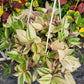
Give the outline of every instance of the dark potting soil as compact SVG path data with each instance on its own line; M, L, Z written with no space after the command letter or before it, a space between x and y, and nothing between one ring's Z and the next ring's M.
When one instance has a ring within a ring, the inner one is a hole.
M2 67L0 66L0 84L17 84L17 78L11 74L10 74L6 76L3 75L5 70L4 67ZM80 67L74 72L72 74L76 82L76 84L84 84L84 64L82 64L81 67ZM82 58L80 54L77 52L75 57L78 57L81 62L81 58ZM11 61L6 61L7 64L11 65L11 68L15 65L10 62ZM84 55L84 49L82 47L81 51ZM36 81L31 84L40 84ZM0 62L0 65L2 65L3 63L4 62ZM83 37L82 42L84 42L84 38ZM12 74L14 71L15 70L12 70ZM1 56L0 55L0 57L1 57ZM25 82L25 84L26 84L26 83Z

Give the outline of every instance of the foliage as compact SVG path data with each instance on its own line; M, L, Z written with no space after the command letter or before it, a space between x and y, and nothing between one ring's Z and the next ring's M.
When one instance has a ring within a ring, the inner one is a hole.
M74 57L74 52L75 54L74 47L75 46L79 46L77 47L81 48L79 40L81 39L78 37L79 33L75 33L68 28L71 27L69 22L68 21L67 16L64 16L60 22L59 20L59 16L56 15L59 13L59 12L57 8L55 10L54 18L51 26L51 30L49 40L48 49L47 53L45 53L46 41L46 37L47 39L49 25L52 9L49 5L47 1L46 4L46 8L41 8L40 11L32 11L31 15L30 16L30 21L28 25L27 23L27 19L29 11L29 9L26 9L21 12L21 15L12 14L14 15L12 16L10 15L8 19L6 24L4 24L5 29L4 34L4 40L2 43L1 41L0 50L1 51L7 48L9 50L4 53L11 58L13 60L17 62L17 66L16 64L15 69L16 73L13 75L18 77L18 84L24 84L24 82L31 84L33 80L34 81L36 80L41 84L76 84L71 74L71 72L75 71L79 67L81 66L79 62L79 59ZM78 13L75 15L76 19L76 24L78 24L78 17L76 16L80 15ZM33 73L31 73L31 69L33 69Z
M68 8L73 10L77 10L81 13L80 14L84 13L84 2L83 4L84 1L80 0L75 0L77 1L75 5L72 5Z
M3 62L4 66L5 70L6 69L4 73L4 76L9 75L7 74L11 73L11 69L8 64L4 63Z
M7 22L6 21L11 13L14 11L16 11L16 7L17 8L21 9L22 8L21 4L15 1L11 1L13 2L7 0L3 0L3 2L0 2L1 6L3 4L2 8L1 8L3 12L3 13L1 11L0 9L0 13L1 13L3 14L1 14L3 21L3 22Z
M76 11L76 12L72 10L69 10L67 13L68 22L75 28L72 28L72 31L75 32L79 32L81 37L84 37L84 22L83 24L84 20L84 17L83 19L78 11Z
M71 4L69 0L67 3L61 6L62 12L61 13L63 17L67 12L69 9L69 7Z
M4 28L0 28L0 43L4 41L4 36L5 38L4 31L5 31Z
M0 9L0 17L1 17L3 13L3 9L1 7Z

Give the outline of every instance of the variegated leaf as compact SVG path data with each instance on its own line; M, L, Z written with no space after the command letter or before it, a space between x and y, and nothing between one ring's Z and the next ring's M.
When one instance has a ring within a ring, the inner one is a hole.
M32 25L29 24L28 29L27 27L27 32L26 36L28 40L32 40L36 38L36 34L35 30L32 26Z
M31 51L34 53L36 53L38 49L37 46L36 42L35 44L34 42L31 47Z
M47 68L38 68L37 71L41 77L42 76L52 73L51 72L51 70Z
M7 54L10 58L14 59L17 59L18 55L19 55L17 51L15 50L10 51L6 52L6 56Z
M35 61L36 64L39 60L40 58L40 55L38 54L34 54L33 56L33 60Z
M52 65L52 64L48 58L46 58L46 62L49 69L51 69Z
M59 40L57 40L53 42L50 46L52 50L55 50L62 49L60 50L64 49L64 43L63 42L59 42Z
M24 78L23 74L19 76L18 79L18 84L24 84Z
M79 66L80 68L80 64L79 59L76 58L71 56L67 56L68 52L68 50L66 49L64 50L58 50L59 58L60 61L63 66L63 67L72 72L73 71L77 69Z
M37 30L42 30L43 26L41 24L33 22L34 23L31 23L33 27Z
M33 74L33 77L32 78L34 82L37 78L38 76L38 73L36 69Z
M65 73L65 77L67 84L76 84L75 80L74 79L70 73Z
M50 84L51 82L52 75L51 74L47 74L49 75L41 76L43 77L39 79L38 82L41 84Z
M54 74L53 77L54 81L58 84L67 84L65 79L59 74Z
M26 73L25 71L24 78L25 82L28 82L26 83L31 84L32 80L31 78L31 74L28 70Z
M29 42L28 41L26 35L26 31L19 29L16 30L17 35L17 39L18 38L20 42L25 43Z
M41 43L41 38L37 36L36 37L34 40L35 43Z

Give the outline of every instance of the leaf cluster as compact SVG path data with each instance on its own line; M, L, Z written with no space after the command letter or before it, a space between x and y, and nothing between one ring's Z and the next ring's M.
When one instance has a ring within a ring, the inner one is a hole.
M41 84L76 84L71 74L71 72L75 71L79 67L81 66L79 62L79 59L74 57L75 52L73 48L75 46L81 47L80 44L78 36L78 33L73 36L69 35L74 32L72 32L69 30L67 29L71 26L70 25L66 16L63 17L61 21L59 21L59 17L57 14L57 9L55 9L54 19L51 26L51 30L49 40L48 49L47 53L45 53L46 41L46 37L47 39L49 25L50 17L50 13L52 13L45 8L41 10L43 11L37 12L39 11L32 11L31 15L30 16L30 21L28 25L27 23L27 19L29 11L29 9L23 10L19 16L15 15L9 17L6 24L4 24L5 29L4 33L5 37L5 41L1 43L0 47L0 51L4 50L4 49L8 48L8 51L5 52L7 56L8 56L13 60L14 60L18 63L15 68L16 72L16 73L13 74L18 77L18 84L24 84L24 82L31 84L33 80L34 81L36 80ZM33 69L33 74L31 74L31 69ZM51 7L50 9L52 10ZM46 10L48 11L45 11Z

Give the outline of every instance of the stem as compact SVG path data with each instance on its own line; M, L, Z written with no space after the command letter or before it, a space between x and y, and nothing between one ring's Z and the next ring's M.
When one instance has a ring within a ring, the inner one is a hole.
M76 6L75 6L74 10L75 10L79 2L79 0L77 0Z

